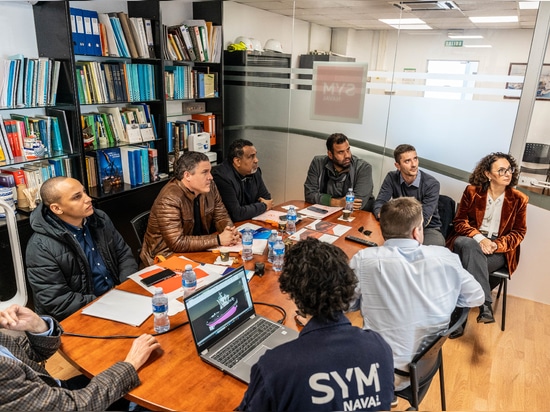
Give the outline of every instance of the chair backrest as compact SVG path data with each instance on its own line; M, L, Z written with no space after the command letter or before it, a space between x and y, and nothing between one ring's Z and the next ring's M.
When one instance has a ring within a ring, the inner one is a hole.
M447 238L452 228L452 224L456 211L456 203L451 197L444 195L439 195L438 204L438 210L441 222L441 232L444 238Z
M16 284L16 294L7 301L0 301L0 310L4 310L13 304L18 304L21 306L25 306L28 298L26 285L25 272L23 263L18 231L15 213L11 205L0 199L0 211L6 214L6 222L8 229L9 238L12 255Z
M411 377L411 386L414 391L414 381L416 380L419 389L430 383L433 377L438 370L441 362L440 351L443 345L449 336L447 335L438 334L422 343L417 354L409 364L409 373Z
M469 312L469 308L457 308L451 317L449 327L436 335L427 337L421 344L416 355L409 364L409 372L411 383L409 400L412 406L418 406L426 394L433 378L439 370L441 374L442 354L441 349L451 333L463 324L467 317ZM440 375L440 381L442 401L442 408L445 409L443 377Z
M146 211L133 218L130 222L133 228L137 239L140 245L142 245L143 239L146 232L150 213L150 211Z

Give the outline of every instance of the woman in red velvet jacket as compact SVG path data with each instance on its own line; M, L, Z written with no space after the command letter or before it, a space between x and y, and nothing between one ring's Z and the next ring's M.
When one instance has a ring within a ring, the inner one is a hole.
M447 246L459 255L463 265L480 283L485 293L485 303L480 308L480 313L477 319L478 323L490 323L494 322L491 304L492 300L491 291L494 286L489 283L489 274L506 265L511 275L517 267L520 253L520 244L526 233L526 214L528 197L513 187L518 183L519 168L512 155L498 152L489 154L479 161L469 180L470 185L465 189L453 222L453 231L447 240Z

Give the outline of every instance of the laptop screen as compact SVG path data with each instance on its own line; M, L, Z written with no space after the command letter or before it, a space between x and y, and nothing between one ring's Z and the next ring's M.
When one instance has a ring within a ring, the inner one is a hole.
M247 281L245 269L241 266L222 278L198 291L184 300L192 332L199 354L240 325L242 323L255 314L252 299Z

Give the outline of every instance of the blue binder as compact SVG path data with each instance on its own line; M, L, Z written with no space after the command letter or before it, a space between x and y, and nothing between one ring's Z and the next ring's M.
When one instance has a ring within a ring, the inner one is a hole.
M82 12L82 10L77 8L70 8L70 13L72 17L74 14L75 24L75 31L76 35L73 42L74 50L74 54L86 54L86 43L84 23Z

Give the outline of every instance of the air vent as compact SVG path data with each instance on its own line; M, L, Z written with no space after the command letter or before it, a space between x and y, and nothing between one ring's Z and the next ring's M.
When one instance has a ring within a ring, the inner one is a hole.
M452 1L403 1L393 3L393 5L399 8L404 11L430 11L453 10L459 10L458 6Z

